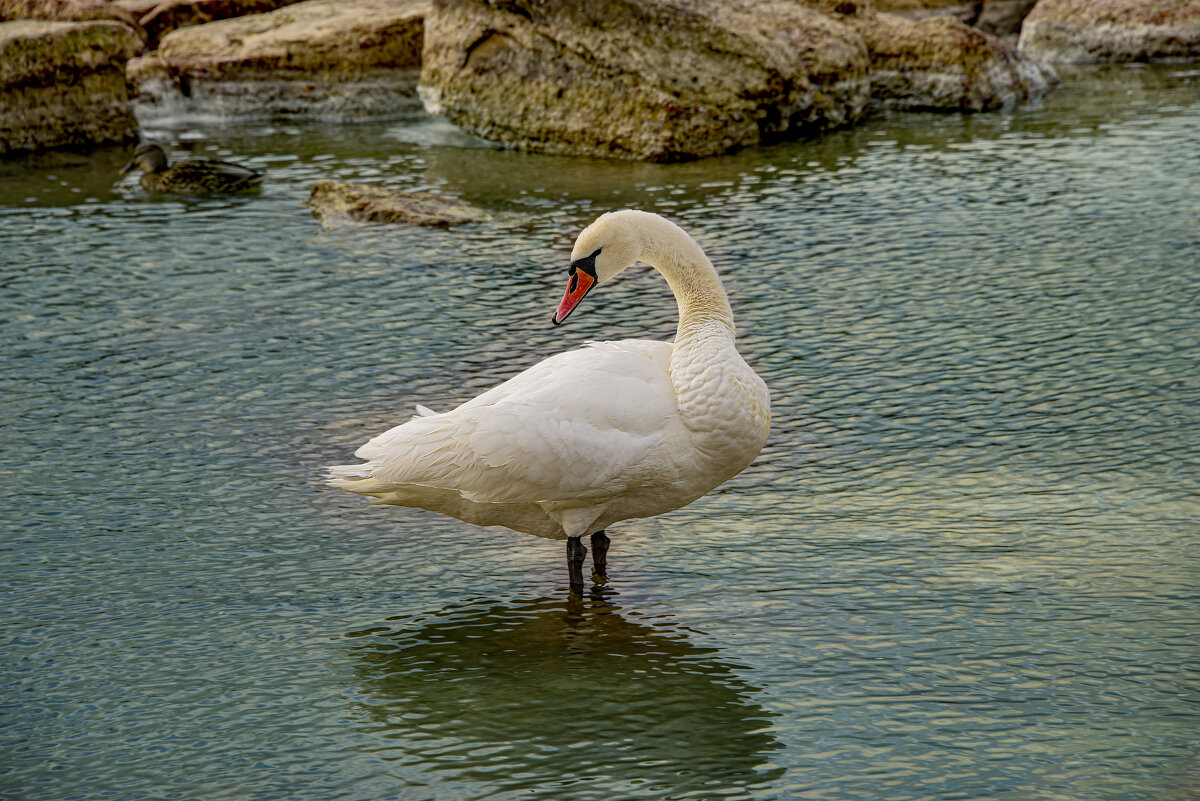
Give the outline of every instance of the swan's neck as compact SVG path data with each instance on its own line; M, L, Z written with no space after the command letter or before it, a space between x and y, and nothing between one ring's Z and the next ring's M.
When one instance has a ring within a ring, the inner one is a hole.
M718 418L728 417L721 402L727 391L730 371L748 370L735 347L732 311L717 272L696 242L683 231L667 221L656 218L665 228L646 238L641 258L662 273L676 296L679 312L679 323L671 357L670 374L678 408L685 425L706 435L721 436L726 424ZM715 453L723 453L719 447L713 446Z
M679 321L675 343L677 350L715 337L732 345L735 330L731 308L716 270L697 243L680 228L660 218L663 229L646 238L641 259L655 268L664 276L673 292L678 305Z

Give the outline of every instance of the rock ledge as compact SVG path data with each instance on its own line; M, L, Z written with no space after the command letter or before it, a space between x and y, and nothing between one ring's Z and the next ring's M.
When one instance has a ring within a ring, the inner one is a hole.
M138 91L136 109L140 118L182 117L291 118L351 119L361 117L395 115L406 108L415 108L424 19L429 4L423 0L308 0L273 11L182 28L164 36L157 51L129 63L128 74Z
M1020 39L1020 48L1033 56L1057 63L1111 63L1157 61L1200 61L1200 3L1195 0L1041 0L1025 20Z

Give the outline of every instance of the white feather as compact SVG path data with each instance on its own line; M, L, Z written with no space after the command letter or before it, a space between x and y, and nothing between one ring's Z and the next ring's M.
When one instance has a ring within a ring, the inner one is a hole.
M330 484L373 497L375 502L426 508L481 525L499 525L541 536L561 538L599 530L620 520L657 514L685 505L744 468L762 447L770 420L766 387L733 348L733 320L716 272L692 239L671 223L645 212L621 212L603 216L580 236L575 252L616 251L616 262L596 261L602 282L641 257L665 275L680 301L681 319L676 343L630 340L596 343L552 356L451 411L438 414L418 405L416 417L367 441L355 454L365 464L330 467ZM626 240L633 237L641 247L634 253Z

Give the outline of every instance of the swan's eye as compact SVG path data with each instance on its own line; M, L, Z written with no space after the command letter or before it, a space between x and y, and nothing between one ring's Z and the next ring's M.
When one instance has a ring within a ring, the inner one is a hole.
M601 252L602 248L598 248L588 256L576 260L571 263L568 274L574 276L577 269L586 273L594 279L597 275L595 263L597 258Z

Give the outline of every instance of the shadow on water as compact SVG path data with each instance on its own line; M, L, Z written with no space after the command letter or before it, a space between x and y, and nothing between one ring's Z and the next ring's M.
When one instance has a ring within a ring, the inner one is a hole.
M743 681L710 649L693 644L681 632L634 620L611 601L595 595L587 600L540 599L503 603L484 601L449 608L415 629L403 624L354 632L355 668L368 698L366 726L390 742L381 751L410 782L416 767L437 787L471 784L523 798L610 798L623 791L640 797L739 797L783 774L768 761L780 745L765 729L772 724L770 714L752 699L757 690Z

